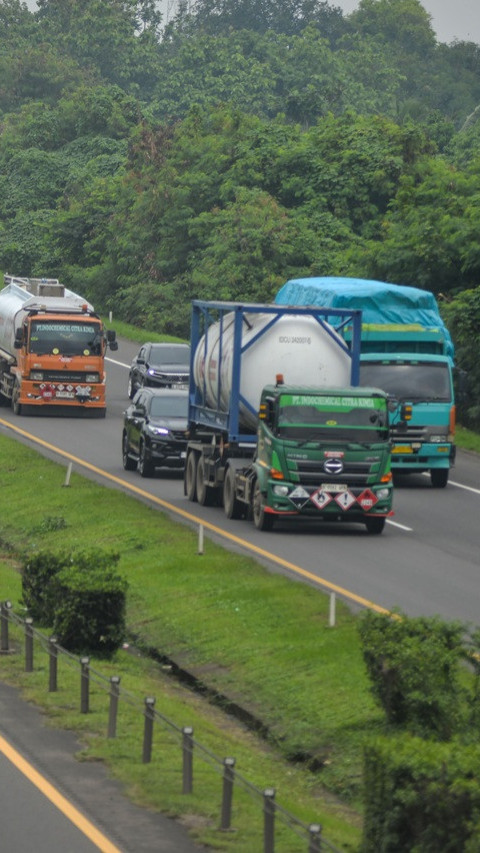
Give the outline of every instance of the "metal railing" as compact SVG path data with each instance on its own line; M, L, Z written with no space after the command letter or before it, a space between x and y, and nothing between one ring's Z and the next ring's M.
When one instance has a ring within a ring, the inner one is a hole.
M33 672L35 641L48 656L48 692L58 691L58 667L59 657L78 670L80 681L80 712L87 715L90 711L90 691L92 683L98 685L109 696L106 738L115 738L117 733L119 709L122 702L133 706L144 717L141 753L143 764L149 764L152 759L155 726L161 725L169 731L178 742L180 748L182 772L181 794L192 794L194 790L194 755L215 769L221 779L221 802L218 828L222 831L231 830L234 795L235 789L242 789L257 801L263 813L263 846L260 853L275 853L275 842L276 830L279 823L305 841L307 853L342 853L324 838L321 823L306 824L282 807L276 800L276 791L274 787L258 788L236 770L236 761L234 757L220 758L194 738L194 731L192 726L178 726L156 708L156 699L151 696L145 697L142 704L132 693L120 687L120 676L106 676L91 667L89 656L78 657L61 647L54 636L47 637L34 628L32 617L24 618L15 613L9 600L0 603L0 654L11 652L9 625L23 629L25 672Z

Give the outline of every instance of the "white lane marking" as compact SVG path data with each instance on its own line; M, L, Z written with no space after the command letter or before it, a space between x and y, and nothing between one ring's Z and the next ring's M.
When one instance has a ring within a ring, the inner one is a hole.
M405 531L409 532L413 532L413 528L401 524L397 522L395 522L389 519L386 519L386 523Z
M479 495L480 495L480 489L468 486L449 479L448 484L473 493ZM422 472L422 475L427 477L431 476L426 472Z
M105 360L111 363L124 367L128 369L130 368L130 364L126 364L116 360L108 357L108 359L106 356Z

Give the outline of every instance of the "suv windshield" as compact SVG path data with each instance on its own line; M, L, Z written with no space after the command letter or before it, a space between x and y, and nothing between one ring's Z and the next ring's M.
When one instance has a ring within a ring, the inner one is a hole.
M150 355L150 362L156 364L181 364L189 367L190 353L190 349L188 345L174 345L170 346L161 344L163 345L152 345Z
M99 322L51 320L33 320L31 324L30 339L30 352L38 354L59 354L68 356L81 355L101 355L102 337Z
M366 442L385 441L388 436L388 417L385 397L359 397L320 395L281 395L279 402L277 433L281 438L300 440L340 439L355 442Z
M188 401L188 396L168 395L161 395L152 397L150 407L150 415L154 417L169 417L167 418L177 417L187 419Z

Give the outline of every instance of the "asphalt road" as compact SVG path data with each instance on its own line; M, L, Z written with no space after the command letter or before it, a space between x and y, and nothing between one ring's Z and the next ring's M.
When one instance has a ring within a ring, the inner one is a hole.
M80 762L73 756L81 747L72 733L51 728L35 708L20 699L16 690L0 682L0 749L1 853L86 853L128 853L198 853L203 849L193 844L184 828L167 817L137 807L127 800L117 783L108 778L101 762Z
M126 392L129 363L139 347L121 340L118 352L110 355L108 361L107 418L103 420L45 417L15 417L9 408L0 408L0 431L26 442L52 458L73 464L75 468L116 488L131 490L140 499L150 502L188 524L203 527L206 538L210 536L228 546L248 551L275 570L339 594L354 605L365 605L388 609L398 607L409 615L440 615L446 618L462 619L475 624L480 621L478 610L478 588L480 541L480 457L460 452L448 486L444 489L432 489L429 477L421 475L408 477L396 488L394 502L395 515L381 536L369 536L362 525L277 524L272 532L259 532L250 522L227 519L221 507L203 507L189 502L184 496L182 476L173 472L159 473L152 479L142 479L137 472L123 471L121 453L122 414L129 402Z

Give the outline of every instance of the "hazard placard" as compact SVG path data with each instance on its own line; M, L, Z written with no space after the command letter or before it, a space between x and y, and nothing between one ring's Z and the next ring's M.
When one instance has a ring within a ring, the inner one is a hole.
M340 506L343 511L348 510L356 500L355 496L348 490L346 491L335 495L335 502Z
M310 496L312 502L318 507L316 508L322 509L328 505L332 500L333 496L326 492L322 490L318 490Z
M376 495L369 489L365 489L357 498L358 502L364 511L370 510L378 501Z

